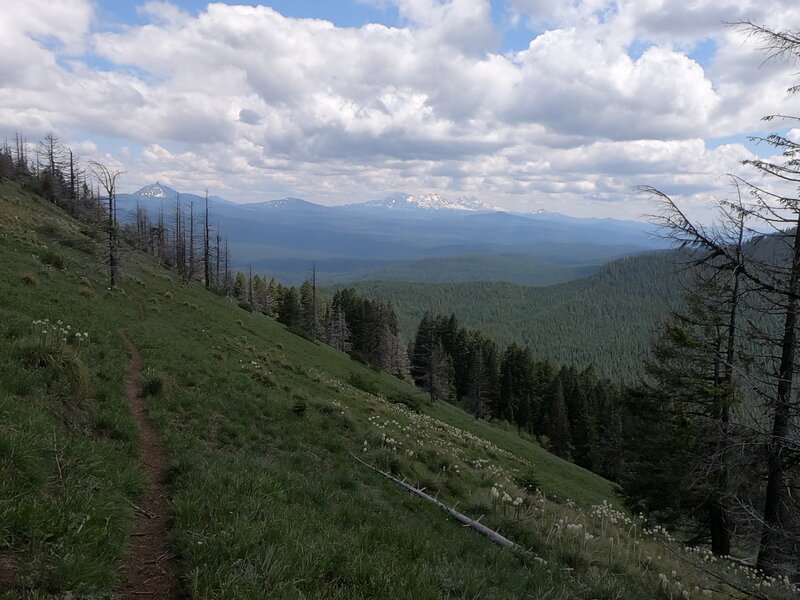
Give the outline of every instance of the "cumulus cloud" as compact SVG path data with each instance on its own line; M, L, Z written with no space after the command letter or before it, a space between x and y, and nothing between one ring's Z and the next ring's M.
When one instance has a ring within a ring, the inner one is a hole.
M510 208L560 210L564 212L634 217L642 211L642 201L630 192L637 183L670 186L699 206L719 188L719 175L736 170L749 153L740 143L712 148L705 140L761 131L763 113L790 112L797 101L782 92L795 81L791 68L779 63L764 64L756 44L721 20L753 19L771 26L800 20L800 9L790 0L756 4L746 0L616 0L506 0L518 18L537 28L524 51L498 52L502 32L493 24L490 0L362 0L396 8L401 22L344 28L324 20L288 18L270 7L211 4L194 16L167 2L145 2L138 8L147 24L92 31L93 4L88 0L66 0L55 5L39 0L10 6L0 24L0 128L36 137L51 129L77 144L101 135L102 151L123 159L131 186L157 179L192 189L207 187L234 200L288 194L331 203L370 199L398 189L473 195ZM712 51L702 62L691 57L701 42Z

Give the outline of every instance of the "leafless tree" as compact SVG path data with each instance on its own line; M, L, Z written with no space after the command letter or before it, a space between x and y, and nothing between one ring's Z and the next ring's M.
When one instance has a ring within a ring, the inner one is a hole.
M118 242L118 229L116 199L116 190L117 180L123 172L113 171L99 162L90 161L89 168L101 187L106 191L107 227L108 237L108 260L111 290L116 290L118 286L118 271L119 267L118 256L119 251Z
M211 286L210 244L209 216L208 197L208 191L206 188L205 195L204 217L203 240L203 254L204 276L204 284L207 289Z

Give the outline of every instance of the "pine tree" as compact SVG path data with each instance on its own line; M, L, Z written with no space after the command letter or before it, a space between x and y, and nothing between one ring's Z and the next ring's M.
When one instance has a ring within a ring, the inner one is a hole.
M320 308L316 288L310 281L305 281L300 288L300 302L302 309L302 329L309 334L312 338L316 339L315 334L317 331L319 320L319 314Z
M467 400L467 410L477 418L481 419L489 417L492 397L491 381L490 374L484 354L484 349L482 344L476 344L472 352L472 357L470 362L468 391Z
M429 403L434 404L436 400L447 399L450 393L450 364L442 342L437 340L427 358L427 363L423 373L420 387L429 394Z
M240 302L245 302L247 299L248 281L243 272L239 271L238 270L233 286L232 294L235 299Z
M414 342L411 363L411 373L417 386L423 387L428 375L431 354L439 341L437 327L434 319L430 312L425 312L418 327Z
M536 408L534 404L534 366L530 350L513 342L504 352L500 368L499 393L494 413L496 417L512 422L522 429L533 431L535 426Z
M350 330L348 326L342 306L338 303L333 306L331 313L331 317L328 336L328 344L334 348L344 352L348 352L352 349L351 336Z
M550 448L553 453L563 458L569 458L571 453L571 436L567 406L565 400L563 387L560 379L557 379L553 389L551 398L547 432Z
M403 379L409 378L410 372L410 363L407 346L399 333L390 336L390 358L387 371L396 377Z
M766 366L754 377L761 382L754 386L754 392L764 397L763 410L769 417L769 426L758 434L762 437L766 468L763 510L759 525L761 536L757 567L770 575L786 575L791 569L800 570L800 532L795 527L793 515L800 512L800 504L796 499L800 489L792 489L797 479L794 474L800 452L796 441L799 436L800 408L797 403L794 379L799 366L800 352L797 330L800 317L800 199L787 194L783 184L796 185L800 180L800 167L797 161L800 144L779 133L759 140L773 147L781 156L780 160L758 159L744 161L761 175L772 178L780 187L770 191L761 180L755 183L736 178L737 184L745 187L749 201L747 205L740 201L733 211L760 222L751 231L772 230L769 240L782 242L785 252L764 256L755 251L748 256L739 253L739 246L718 235L718 229L695 226L666 194L649 187L644 189L661 202L666 211L663 221L680 244L722 263L720 270L740 276L754 294L758 294L762 302L761 311L768 325L780 320L780 325L764 331L761 337L760 363ZM770 59L781 58L796 60L800 54L800 31L772 31L751 22L738 23L749 35L762 41ZM764 120L799 120L799 116L769 115ZM800 92L799 85L789 91ZM749 447L757 446L752 438Z
M299 332L304 332L304 315L303 308L300 301L300 295L296 287L292 287L285 289L279 301L278 312L278 322L282 323L292 330Z

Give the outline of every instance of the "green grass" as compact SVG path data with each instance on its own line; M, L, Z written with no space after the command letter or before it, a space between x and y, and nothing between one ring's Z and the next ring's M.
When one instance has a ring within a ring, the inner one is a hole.
M0 597L114 598L132 524L132 505L142 493L142 476L135 470L136 433L122 399L122 381L129 358L118 331L124 326L144 358L143 388L148 410L169 452L168 489L173 509L169 546L176 556L183 593L192 598L594 598L651 599L657 596L657 573L679 570L685 583L710 588L700 572L672 559L639 524L612 524L609 514L592 513L589 506L615 501L611 483L554 457L509 429L475 420L451 405L439 404L418 413L392 401L415 393L408 384L374 371L325 346L300 338L264 316L251 313L195 284L184 284L139 253L126 250L120 292L107 291L101 249L59 210L9 184L0 186L0 374ZM496 546L353 460L351 452L415 484L531 549L532 555L518 555ZM89 333L89 342L78 345L72 336L39 347L35 320L47 318ZM493 485L525 500L518 510L491 498ZM580 541L564 525L579 523L596 538ZM40 259L45 250L63 259L62 269ZM730 590L714 583L717 599ZM535 481L545 494L525 486Z
M544 450L539 445L520 436L515 427L505 424L501 426L481 420L477 420L462 410L446 403L440 403L429 409L429 414L448 423L489 441L518 457L524 458L531 463L533 472L541 490L549 495L572 501L581 507L588 508L596 504L614 500L616 487L613 483Z

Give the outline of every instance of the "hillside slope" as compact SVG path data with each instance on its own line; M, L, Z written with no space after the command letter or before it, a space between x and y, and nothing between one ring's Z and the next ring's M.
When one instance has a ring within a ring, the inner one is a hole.
M653 598L663 586L656 573L682 569L680 560L658 554L660 534L607 507L614 500L611 483L548 454L512 432L474 419L444 403L416 413L391 399L413 402L412 389L401 381L370 370L334 350L295 336L265 317L247 312L196 284L184 284L137 252L126 250L120 291L106 289L102 244L95 232L13 185L0 182L0 415L0 598L115 598L124 583L118 574L132 567L128 553L134 515L145 484L136 462L140 444L130 413L123 402L122 383L131 358L120 329L142 352L142 389L148 413L168 453L167 486L171 508L169 541L183 596L193 598ZM442 512L356 463L351 452L420 486L522 544L532 554L516 554L496 546L447 518ZM683 571L676 585L706 589L729 592L698 571ZM523 499L512 507L491 489Z

